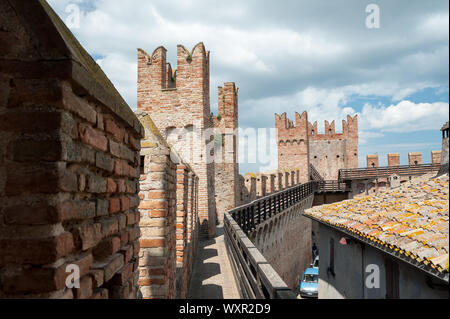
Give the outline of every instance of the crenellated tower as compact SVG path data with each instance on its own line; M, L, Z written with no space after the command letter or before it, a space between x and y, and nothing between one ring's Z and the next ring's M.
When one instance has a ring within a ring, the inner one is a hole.
M310 164L312 164L325 180L333 180L337 179L339 169L348 168L358 168L358 118L356 114L354 117L347 116L347 120L343 120L342 125L342 133L337 133L336 128L335 121L325 121L324 125L325 131L319 134L317 121L313 123L309 122L307 113L303 112L302 116L296 113L296 120L295 124L287 118L286 113L279 115L275 114L275 124L278 134L278 147L279 169L287 169L296 168L300 169L300 177L302 182L309 180L309 174Z
M138 109L147 112L151 117L160 132L194 170L199 179L199 216L203 231L208 231L209 235L214 235L217 219L214 195L214 163L210 159L214 154L214 150L209 148L209 144L213 140L209 90L210 78L209 52L205 48L204 43L199 43L190 51L180 44L177 48L177 69L174 71L166 59L167 50L163 47L159 47L150 55L142 49L138 49Z
M310 160L308 155L309 151L308 116L304 111L301 115L296 112L295 126L292 120L288 120L286 112L281 115L275 114L275 127L277 131L278 155L278 169L283 170L300 169L300 180L302 183L309 180L309 166Z

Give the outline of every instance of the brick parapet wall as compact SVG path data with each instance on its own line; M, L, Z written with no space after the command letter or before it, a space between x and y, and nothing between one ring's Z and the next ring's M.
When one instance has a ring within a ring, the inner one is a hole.
M137 298L137 271L139 246L138 177L140 140L143 129L128 107L109 83L106 77L71 35L56 15L45 2L33 1L23 2L14 0L0 3L0 14L5 30L0 36L5 45L0 54L0 192L0 298ZM80 288L70 288L65 281L72 273L67 266L79 266Z
M419 152L412 152L408 154L408 162L410 166L418 165L422 164L422 154Z
M198 178L193 172L190 166L180 161L180 157L167 143L149 116L146 112L138 111L137 114L145 129L145 137L142 143L141 158L145 159L141 176L140 207L141 221L140 226L142 230L140 260L139 267L140 273L139 284L143 298L150 299L169 299L186 297L190 275L192 271L192 261L196 246L198 226Z

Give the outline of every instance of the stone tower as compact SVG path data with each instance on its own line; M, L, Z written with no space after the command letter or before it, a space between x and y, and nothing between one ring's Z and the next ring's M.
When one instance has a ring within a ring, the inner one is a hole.
M212 159L214 155L214 144L213 125L210 113L210 77L209 52L205 50L203 43L198 43L191 52L179 44L177 50L177 71L173 70L170 64L166 60L166 51L165 47L159 47L150 55L139 48L138 53L138 109L148 112L165 139L180 153L184 160L191 165L199 179L199 204L198 211L202 230L212 236L215 232L217 217L214 196L214 163Z
M337 180L339 169L358 167L358 117L347 116L347 120L342 121L343 133L336 133L334 121L330 123L325 120L325 131L322 135L318 133L318 125L316 121L314 124L308 122L308 114L304 111L302 115L296 114L296 122L295 124L287 118L285 113L280 116L275 114L275 124L277 131L279 169L288 169L295 168L300 169L300 180L302 183L308 181L310 176L309 169L311 163L325 180Z
M218 88L218 107L219 115L213 118L215 133L215 197L219 219L223 219L223 213L239 205L240 201L238 194L240 193L239 178L239 169L237 148L238 138L237 132L238 126L238 90L234 83L230 82Z

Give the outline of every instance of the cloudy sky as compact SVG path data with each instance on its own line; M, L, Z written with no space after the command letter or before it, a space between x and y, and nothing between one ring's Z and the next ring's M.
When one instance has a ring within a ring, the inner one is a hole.
M305 1L291 0L274 1L258 0L126 0L49 0L51 5L69 26L82 44L101 66L132 108L136 108L137 48L141 48L150 53L161 44L166 47L170 64L176 66L176 44L182 44L189 48L202 41L211 53L211 111L217 114L217 86L232 80L239 86L240 127L270 128L274 126L274 114L286 112L292 120L296 112L308 111L310 121L318 121L322 131L324 119L337 121L337 131L341 130L341 121L347 114L360 116L360 166L365 166L365 155L379 153L381 165L387 165L386 153L400 152L402 164L407 164L407 153L414 151L422 152L424 162L431 162L430 151L440 149L441 135L438 129L448 120L449 88L449 4L447 0L414 1L312 0ZM372 3L378 4L380 12L379 28L368 28L366 7ZM276 159L271 163L241 164L241 173L276 167ZM73 25L73 4L81 11L79 25Z

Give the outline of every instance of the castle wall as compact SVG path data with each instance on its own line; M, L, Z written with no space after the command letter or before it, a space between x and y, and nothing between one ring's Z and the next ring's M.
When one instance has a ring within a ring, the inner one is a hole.
M314 195L310 197L271 218L257 226L255 231L249 236L255 245L287 285L292 289L296 289L299 282L299 278L312 261L312 235L311 237L312 221L302 215L304 211L312 206Z
M215 232L217 216L214 196L215 192L215 178L213 158L214 154L214 146L213 123L210 116L209 77L209 53L205 49L203 43L198 43L191 52L179 44L177 51L177 70L172 79L167 79L169 65L166 61L166 49L162 47L157 48L151 56L142 50L138 50L138 109L143 110L149 113L157 127L165 138L172 144L186 162L191 165L199 179L199 213L203 231L212 236ZM169 135L175 132L177 138L174 144Z
M143 134L142 126L104 74L45 1L24 1L13 0L0 2L0 18L2 22L0 63L0 298L57 298L76 299L137 298L139 240L140 234L138 204L140 139Z
M197 243L199 222L198 217L198 179L189 166L180 161L179 156L164 139L147 113L138 110L137 114L145 129L145 137L142 142L141 159L140 191L139 196L141 200L140 207L141 247L139 265L139 283L142 297L146 299L160 299L185 298L187 295L188 285L192 271L192 265Z

